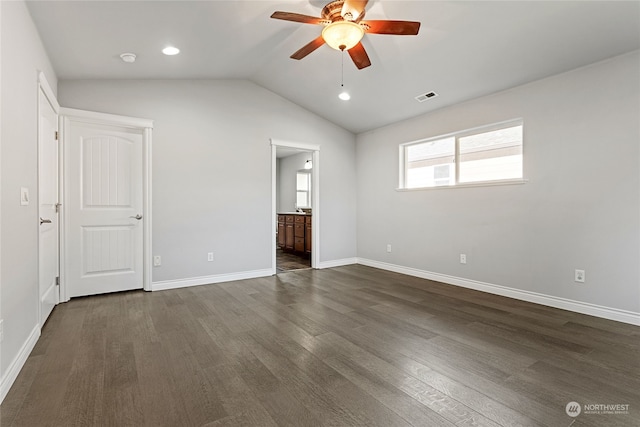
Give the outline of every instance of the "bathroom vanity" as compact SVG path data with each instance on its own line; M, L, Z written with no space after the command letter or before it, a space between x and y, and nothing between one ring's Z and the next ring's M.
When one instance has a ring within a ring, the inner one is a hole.
M294 252L300 254L310 254L312 245L311 241L312 235L312 215L307 213L289 212L277 213L278 221L278 246L284 250Z

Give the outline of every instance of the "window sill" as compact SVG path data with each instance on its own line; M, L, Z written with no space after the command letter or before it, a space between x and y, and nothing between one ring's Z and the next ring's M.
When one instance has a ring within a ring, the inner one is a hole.
M512 185L520 185L529 182L528 179L518 179L490 181L486 181L443 186L426 187L408 188L396 188L396 191L401 192L423 191L426 190L436 190L457 189L464 188L487 187L495 186Z

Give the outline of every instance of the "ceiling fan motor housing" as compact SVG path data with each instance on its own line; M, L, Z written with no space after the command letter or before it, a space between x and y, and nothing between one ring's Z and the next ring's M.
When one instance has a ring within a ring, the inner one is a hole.
M335 0L325 5L321 12L321 16L328 21L335 22L344 20L348 20L355 21L349 12L346 17L342 17L342 11L344 3L344 0ZM357 18L362 19L364 16L365 12L364 9Z

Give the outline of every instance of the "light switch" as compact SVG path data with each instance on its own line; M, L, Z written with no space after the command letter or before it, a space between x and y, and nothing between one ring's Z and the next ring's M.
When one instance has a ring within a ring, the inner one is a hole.
M29 205L30 200L29 195L29 189L24 187L22 187L21 190L20 200L20 204L24 206Z

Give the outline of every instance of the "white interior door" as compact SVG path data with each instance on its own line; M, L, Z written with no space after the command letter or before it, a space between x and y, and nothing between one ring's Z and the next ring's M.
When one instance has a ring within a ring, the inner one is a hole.
M38 160L38 192L39 214L39 289L40 311L40 325L42 326L58 301L58 294L57 279L59 275L59 236L58 193L59 187L57 130L58 126L58 116L41 87L39 91Z
M67 205L66 210L68 221L66 227L66 297L73 297L143 288L143 226L145 219L143 215L143 129L86 122L67 119L65 126L65 183Z

